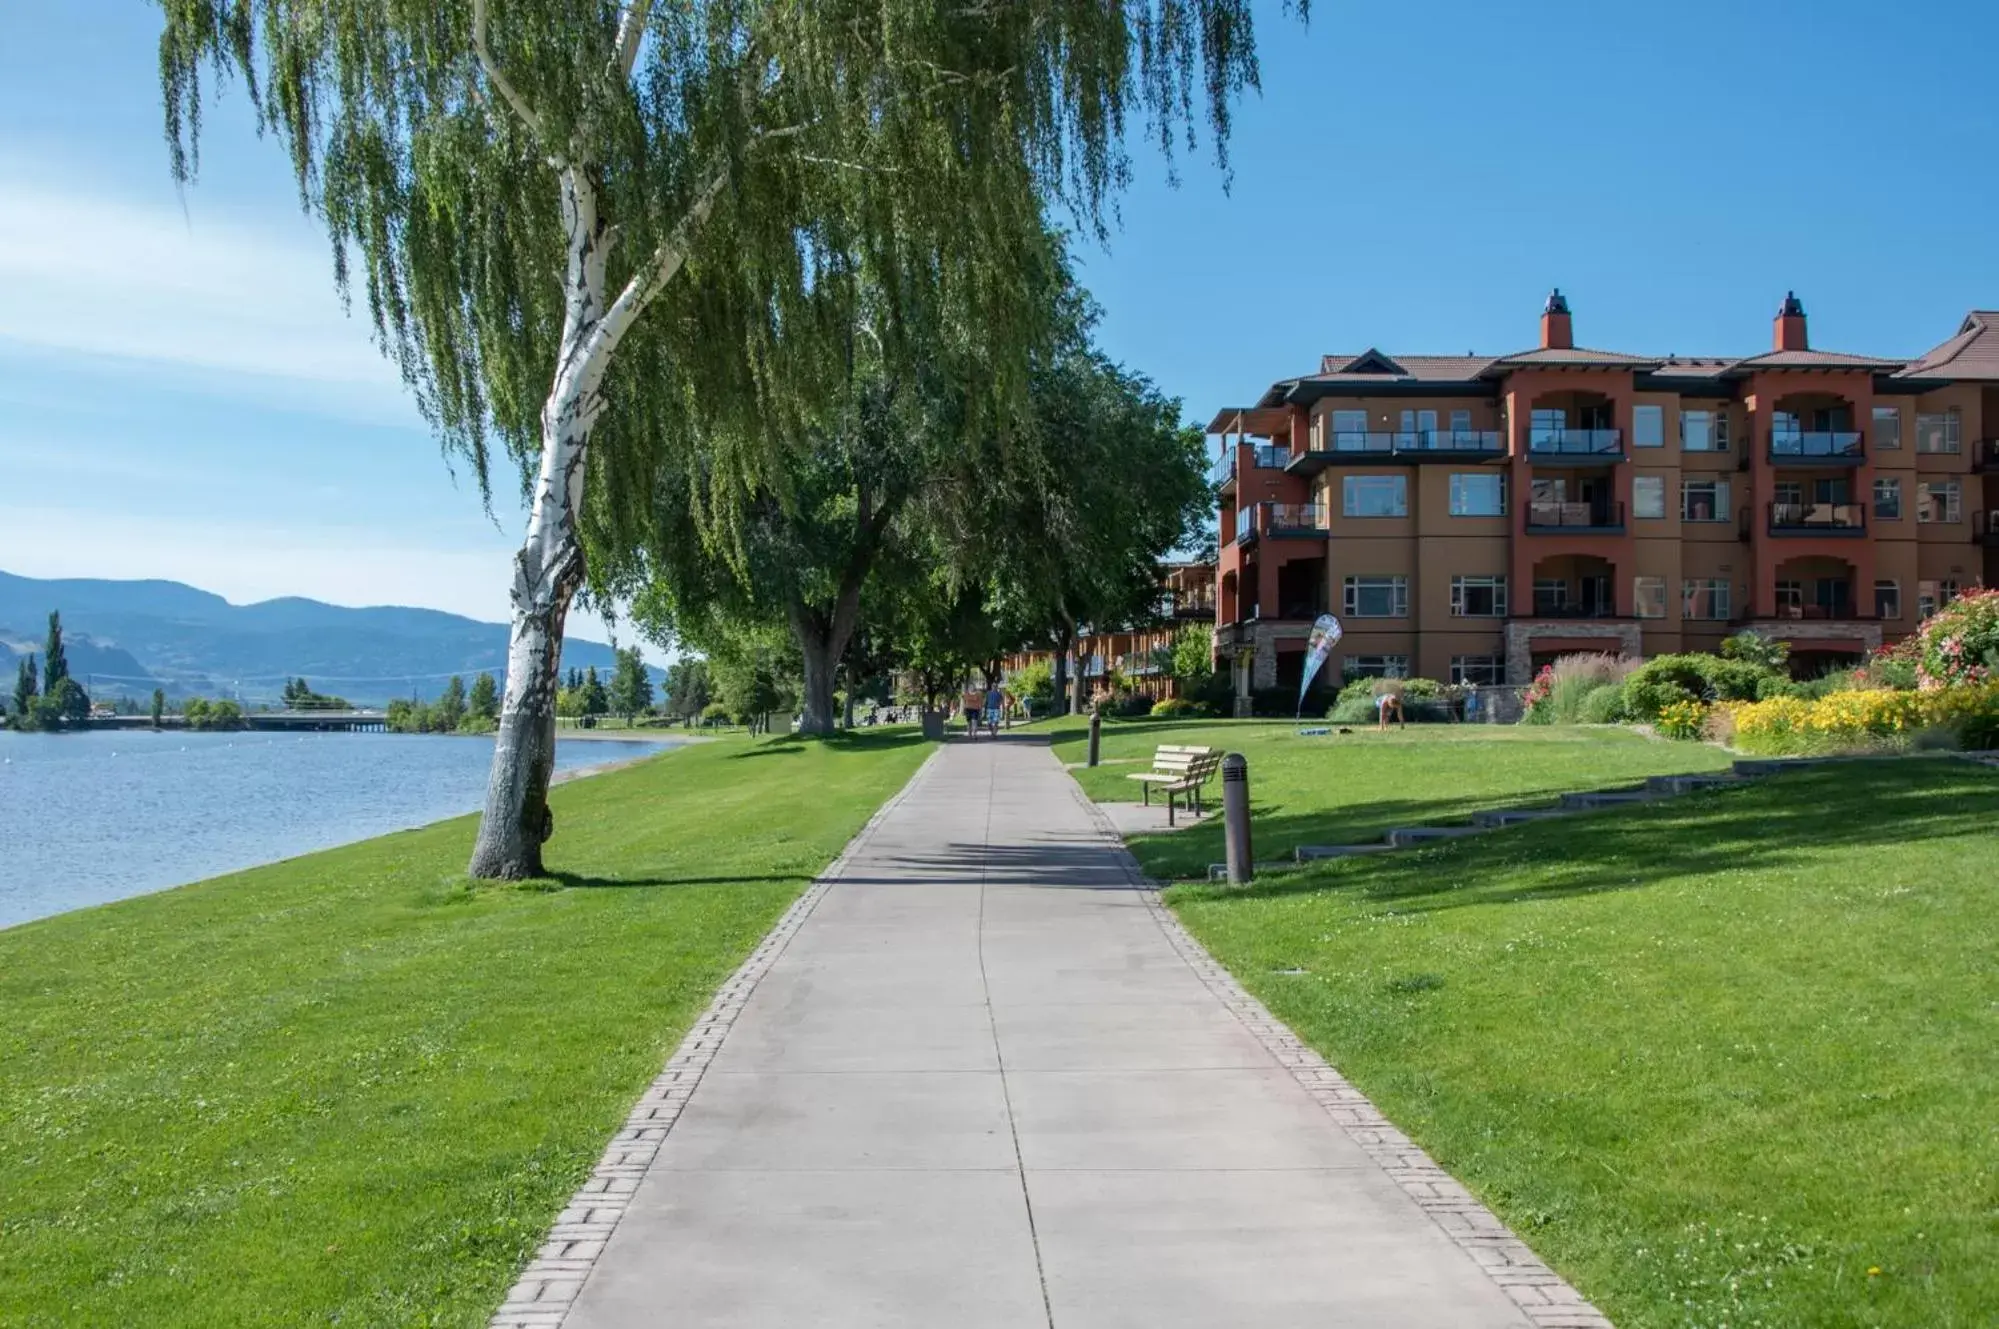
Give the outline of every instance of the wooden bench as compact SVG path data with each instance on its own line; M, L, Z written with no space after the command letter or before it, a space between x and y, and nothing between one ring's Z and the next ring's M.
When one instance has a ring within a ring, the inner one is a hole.
M1199 813L1201 809L1201 788L1218 770L1223 754L1219 749L1196 746L1162 745L1155 752L1152 770L1126 776L1142 783L1144 794L1143 801L1148 807L1151 788L1160 786L1168 798L1168 827L1175 825L1175 797L1185 793L1190 808Z

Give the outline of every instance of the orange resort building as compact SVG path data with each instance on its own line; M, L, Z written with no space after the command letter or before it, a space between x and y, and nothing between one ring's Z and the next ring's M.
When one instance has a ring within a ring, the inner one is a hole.
M1642 355L1577 347L1569 305L1558 290L1548 298L1535 348L1502 356L1330 355L1315 374L1275 382L1252 407L1223 410L1207 427L1221 441L1217 653L1230 661L1240 708L1255 688L1297 688L1311 620L1330 610L1346 630L1324 677L1417 675L1464 684L1524 683L1553 656L1582 650L1642 655L1711 648L1743 629L1788 641L1801 673L1845 661L1913 631L1921 617L1965 588L1999 578L1999 312L1971 312L1956 336L1912 362L1812 348L1799 299L1787 296L1776 316L1772 350L1746 359Z
M1113 678L1120 678L1131 691L1157 699L1178 695L1175 683L1167 671L1167 659L1177 633L1190 623L1212 623L1216 616L1216 567L1207 562L1173 562L1160 565L1160 594L1152 616L1143 623L1113 627L1086 626L1078 632L1072 664L1090 696L1110 691ZM1002 667L1007 678L1032 664L1054 665L1054 651L1021 652L1003 658Z

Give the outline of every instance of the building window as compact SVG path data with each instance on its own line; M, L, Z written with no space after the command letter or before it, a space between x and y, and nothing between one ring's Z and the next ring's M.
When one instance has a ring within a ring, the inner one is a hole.
M1961 452L1961 415L1956 407L1942 413L1918 413L1917 424L1916 451L1920 453L1940 453L1955 454Z
M1399 576L1349 576L1343 579L1344 612L1350 617L1389 618L1407 617L1407 577Z
M1536 579L1533 586L1534 612L1538 615L1559 614L1567 607L1569 584L1565 579Z
M1961 522L1961 490L1958 480L1940 481L1918 481L1916 517L1917 523L1937 523L1952 524Z
M1876 617L1886 620L1900 619L1901 615L1899 583L1890 579L1875 582L1874 592Z
M1477 576L1456 576L1452 578L1450 608L1451 615L1461 617L1505 617L1507 613L1507 579L1502 576L1481 575Z
M1454 436L1460 436L1472 432L1472 412L1466 408L1451 411L1450 418L1450 428Z
M1451 473L1449 494L1451 515L1480 517L1503 516L1505 512L1505 475L1497 472Z
M1898 520L1902 517L1901 484L1898 478L1876 479L1873 483L1873 506L1875 518L1885 520Z
M1940 581L1924 580L1918 582L1918 617L1926 619L1943 607L1948 605L1958 597L1959 585L1955 579L1945 579Z
M1775 603L1779 613L1791 617L1800 617L1804 604L1804 588L1802 582L1795 580L1780 580L1775 583Z
M1680 417L1682 450L1694 452L1726 451L1728 447L1726 413L1707 410L1684 410Z
M1665 578L1641 576L1634 578L1634 615L1642 619L1662 619L1666 617L1666 604L1667 586Z
M1730 582L1718 579L1690 579L1683 583L1683 619L1704 621L1726 621L1730 616Z
M1407 516L1407 477L1401 476L1364 475L1343 477L1343 516L1364 518L1403 517Z
M1878 449L1897 450L1901 448L1901 413L1899 408L1877 406L1872 409L1872 441Z
M1407 655L1349 655L1342 659L1342 677L1345 682L1360 678L1377 678L1400 679L1409 677L1409 661Z
M1724 479L1683 479L1682 484L1682 521L1725 522L1730 519L1730 483Z
M1663 407L1656 405L1636 405L1633 414L1633 446L1638 447L1664 447Z
M1451 657L1450 680L1454 685L1469 686L1496 686L1504 683L1504 663L1502 657L1490 655L1460 655Z
M1663 476L1651 475L1637 475L1633 477L1632 500L1634 517L1642 519L1664 519L1666 515L1665 480Z

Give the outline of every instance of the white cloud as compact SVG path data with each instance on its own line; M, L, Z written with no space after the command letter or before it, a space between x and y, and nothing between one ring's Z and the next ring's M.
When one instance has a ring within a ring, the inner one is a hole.
M394 369L371 345L366 318L346 316L334 289L329 250L303 226L259 225L217 215L190 193L185 211L52 184L31 167L0 157L0 336L32 347L155 366L197 390L269 398L302 388L337 413L356 409L407 421L415 416Z

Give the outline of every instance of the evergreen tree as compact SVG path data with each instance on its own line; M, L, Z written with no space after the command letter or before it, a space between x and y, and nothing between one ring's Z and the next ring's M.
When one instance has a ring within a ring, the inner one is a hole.
M639 648L635 646L616 652L616 665L609 691L609 701L612 712L628 719L650 708L653 700L653 687Z
M153 692L151 702L151 718L154 728L160 728L165 707L165 699L163 690L156 688Z
M606 715L610 711L609 699L593 665L587 671L581 686L583 713L588 716Z
M498 710L498 694L496 681L491 674L482 672L475 680L470 690L468 705L471 715L489 721L496 719Z
M44 654L42 691L44 695L53 695L58 684L69 676L59 613L52 611L49 616L49 625Z
M25 719L30 716L35 699L38 695L36 657L31 653L20 661L13 696L13 710L16 716Z

